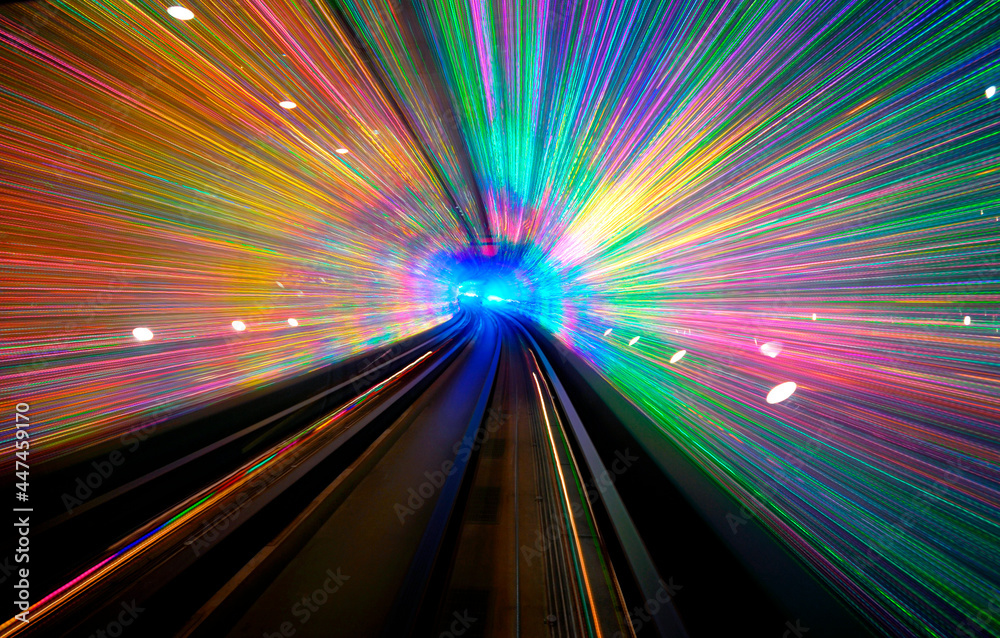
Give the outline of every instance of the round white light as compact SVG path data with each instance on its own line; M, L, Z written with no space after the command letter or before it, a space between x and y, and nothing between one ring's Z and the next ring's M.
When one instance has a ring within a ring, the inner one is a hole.
M814 313L813 312L812 319L814 321L818 320L817 319L817 315Z
M783 348L782 344L779 342L768 342L759 347L763 355L773 358L777 357L782 352Z
M604 336L607 336L612 333L613 328L609 328L604 332Z
M181 6L172 6L167 9L168 14L179 20L186 21L194 18L194 13L190 10Z
M987 99L991 99L995 94L996 92L996 88L995 86L991 86L986 89L985 95Z
M293 327L297 327L300 323L295 319L290 317L287 321L288 324Z
M670 362L672 364L677 362L683 358L686 354L686 350L679 350L671 357Z
M969 325L971 324L971 317L969 316L965 316L964 319L964 325L968 326Z
M334 151L339 154L344 154L348 153L348 149L344 148L339 148Z
M143 327L137 327L131 332L136 340L141 342L146 341L153 339L153 335L152 331L147 328Z
M242 321L236 320L231 323L234 330L238 332L242 332L246 329L246 325Z
M297 107L297 105L295 102L289 101L286 100L279 103L279 106L286 109L293 109Z
M769 404L774 404L779 403L787 399L796 391L797 385L793 382L784 382L773 388L767 395L766 400Z
M277 286L281 288L284 288L284 286L280 281L276 281Z
M631 346L632 346L639 341L640 337L641 336L636 336L630 340L628 345Z

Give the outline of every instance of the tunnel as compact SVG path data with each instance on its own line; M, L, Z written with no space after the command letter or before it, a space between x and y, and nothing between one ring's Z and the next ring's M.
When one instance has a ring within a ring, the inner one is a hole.
M9 506L0 577L7 603L0 636L134 637L819 638L1000 636L1000 7L994 0L30 0L0 2L0 191L2 473Z

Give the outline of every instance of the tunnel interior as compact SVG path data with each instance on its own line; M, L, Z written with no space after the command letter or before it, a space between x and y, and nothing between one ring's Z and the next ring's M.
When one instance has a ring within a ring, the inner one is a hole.
M690 575L672 595L689 635L712 635L711 617L743 583L754 590L738 608L748 635L833 635L859 627L875 636L1000 636L1000 96L1000 6L993 0L774 3L751 0L377 0L26 1L0 3L0 246L4 474L14 486L38 483L32 615L85 633L110 622L63 607L108 567L190 519L186 498L219 496L227 472L251 473L313 443L352 419L372 424L352 442L329 442L293 491L238 503L277 520L210 552L222 566L148 575L168 596L226 584L199 574L236 572L294 518L313 534L345 534L366 480L349 476L422 446L445 452L499 409L511 430L461 462L454 493L434 487L441 510L406 507L439 535L397 539L397 563L384 566L420 604L370 595L414 623L380 631L438 635L452 603L491 611L468 635L506 635L513 631L468 567L478 545L500 542L462 519L505 504L490 459L519 450L514 435L551 451L537 474L503 478L566 486L544 493L587 512L563 550L581 574L606 574L612 594L574 597L545 580L546 605L578 605L583 621L566 635L605 635L590 614L606 608L631 635L684 635L658 612L643 620L628 610L659 591L643 589L638 554L666 580L671 565ZM643 459L608 492L574 502L574 484L586 495L587 471L611 466L627 448ZM229 600L212 619L221 635L282 630L255 624ZM118 521L119 530L80 538L80 553L61 546L71 528L88 535L92 520ZM30 631L16 600L0 636ZM265 588L233 589L244 613ZM334 484L337 507L304 509ZM589 524L598 539L594 556L578 541ZM328 626L288 617L302 636ZM702 578L700 564L720 566L718 578ZM283 569L259 577L300 582ZM178 603L193 617L205 600ZM304 511L328 512L322 526ZM415 406L440 419L428 426Z

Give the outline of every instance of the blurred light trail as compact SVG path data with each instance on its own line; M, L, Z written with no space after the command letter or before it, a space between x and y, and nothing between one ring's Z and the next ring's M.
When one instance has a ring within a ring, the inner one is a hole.
M70 1L0 5L0 118L0 204L2 215L4 390L37 403L37 463L118 438L131 430L300 375L438 325L470 303L455 292L470 271L509 281L511 304L581 354L725 489L760 513L759 521L887 635L1000 634L1000 619L980 615L997 600L1000 545L1000 322L1000 168L996 41L1000 20L996 0L953 3L592 0L587 3L392 2L285 3L193 4L189 23L147 3ZM760 399L795 378L795 400L772 404ZM138 347L129 335L138 325L155 327L155 347ZM762 356L757 342L782 344L781 357ZM681 366L667 365L683 346L693 348ZM14 426L6 424L3 445L12 450ZM234 335L233 316L253 328Z
M333 412L321 418L303 430L285 439L236 470L145 525L94 565L32 605L30 617L34 620L57 611L64 605L68 605L87 588L99 585L101 581L148 561L164 548L190 540L192 531L190 525L206 512L221 511L227 505L235 511L267 489L278 476L291 470L308 456L329 443L331 432L345 416L371 401L396 381L411 372L436 351L428 351L384 380L377 383ZM0 636L7 637L30 633L30 624L13 618L0 625ZM266 478L262 478L266 465L276 470Z

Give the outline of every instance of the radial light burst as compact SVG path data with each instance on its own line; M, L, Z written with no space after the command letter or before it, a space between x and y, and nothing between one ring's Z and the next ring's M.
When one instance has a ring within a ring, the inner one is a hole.
M359 62L343 30L323 6L251 4L237 10L207 3L188 5L198 19L181 23L153 6L127 2L19 3L0 7L0 54L4 71L0 102L4 126L0 146L0 206L3 215L4 311L0 317L7 370L3 374L4 394L32 393L39 417L37 460L102 440L115 440L131 428L318 367L360 351L423 330L448 318L447 283L426 276L428 260L437 252L448 253L469 239L427 160L384 89ZM131 333L137 325L151 329L156 340L140 345ZM278 107L286 95L300 96L295 110ZM288 331L288 316L302 323L301 330ZM349 143L350 155L336 152Z
M53 456L125 433L164 404L178 412L277 381L437 324L451 316L460 283L489 273L521 291L517 306L576 350L657 423L661 430L888 635L1000 635L1000 220L1000 101L993 96L1000 71L1000 2L918 2L391 1L193 3L187 23L140 2L10 4L0 8L1 207L4 214L4 389L36 402L43 417L41 454ZM130 336L137 325L156 333L149 344ZM236 316L248 327L238 336L229 324Z

